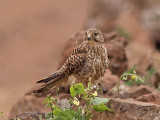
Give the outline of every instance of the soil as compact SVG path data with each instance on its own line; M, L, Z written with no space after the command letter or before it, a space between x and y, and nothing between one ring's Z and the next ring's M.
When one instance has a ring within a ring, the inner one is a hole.
M43 0L33 1L28 1L23 0L19 1L0 1L0 16L2 16L0 22L0 84L0 111L4 112L8 117L10 109L12 105L17 99L21 97L31 88L36 85L36 81L55 71L58 65L57 63L60 59L60 55L68 38L74 33L80 30L84 23L86 19L86 14L88 4L88 0L71 0L66 2L66 0L57 0L44 2Z

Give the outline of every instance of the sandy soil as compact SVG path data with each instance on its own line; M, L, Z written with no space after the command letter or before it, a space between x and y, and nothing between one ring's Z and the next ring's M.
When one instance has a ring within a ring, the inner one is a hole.
M44 0L22 0L12 1L0 0L0 55L0 111L4 112L8 117L11 106L16 100L24 95L28 90L34 86L36 81L55 71L58 64L57 64L60 57L60 54L68 38L74 33L75 33L81 29L86 18L86 13L88 4L88 0L72 0L68 1L64 0L49 0L44 2Z

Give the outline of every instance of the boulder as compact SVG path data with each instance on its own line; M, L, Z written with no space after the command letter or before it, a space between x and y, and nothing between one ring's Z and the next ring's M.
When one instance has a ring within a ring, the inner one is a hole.
M151 94L146 94L138 97L134 100L145 102L152 103L160 105L160 93L149 93Z
M150 87L146 85L134 86L127 86L123 84L120 85L120 90L121 96L125 96L124 99L125 97L127 98L131 98L135 100L144 102L158 104L160 105L160 92L156 89ZM121 98L123 97L119 97Z
M158 6L154 6L156 7L152 7L150 8L145 10L142 15L142 21L144 22L142 22L147 31L151 34L153 40L157 49L160 49L160 33L159 35L160 31L160 24L159 20L160 16L160 7Z
M17 119L24 120L41 120L39 118L45 119L45 113L41 113L37 112L33 113L35 112L24 112L26 113L19 114L14 118L16 119L10 119L13 120Z
M98 120L135 120L133 119L142 120L159 120L156 118L160 118L160 105L158 105L150 103L140 102L133 100L116 98L114 99L112 98L107 104L107 106L113 111L99 112L94 112L94 116L93 119ZM18 104L17 105L14 109L12 108L12 111L14 114L11 118L20 118L23 120L28 120L33 119L38 120L40 114L41 116L42 114L42 118L44 118L44 114L48 112L48 111L43 109L46 107L37 107L38 104L43 104L43 102L41 99L41 98L36 97L36 99L32 96L31 98L31 95L29 100L29 98L25 98L27 102L26 103L23 107L22 105L18 107ZM70 95L68 94L61 94L60 101L59 105L62 105L62 107L66 107L68 103L67 100ZM23 102L24 101L20 101L19 104L22 104ZM26 108L23 112L21 110L23 109ZM33 101L34 99L34 103L33 105ZM80 102L84 103L83 101ZM31 112L26 112L29 111ZM14 111L18 111L16 112Z
M152 85L157 88L158 88L158 84L160 83L160 52L152 51L141 57L140 61L139 61L136 69L137 73L142 75L143 76L147 76L147 79L146 77L145 82L147 82L147 83Z
M135 98L134 99L140 96L152 93L157 92L158 94L158 91L157 90L145 85L142 85L138 86L133 86L129 88L131 89L126 89L128 90L124 92L131 98Z
M24 97L20 99L13 105L11 109L9 118L14 118L18 115L21 114L26 116L30 115L29 116L32 114L22 114L25 113L46 113L51 111L49 107L48 109L46 106L46 102L45 104L44 101L46 97L47 96L43 97L39 97L32 95L25 95ZM58 105L62 107L63 108L65 107L63 106L68 106L68 103L66 101L71 97L70 94L61 93L57 95L59 96L57 97L61 100L58 103ZM53 98L55 97L54 95Z
M39 98L35 96L31 95L28 95L24 96L25 97L18 99L20 100L16 100L18 101L12 105L14 106L11 107L9 118L14 118L19 114L21 114L25 115L26 116L28 116L28 114L23 114L23 113L31 113L38 112L42 113L45 112L49 112L49 109L45 107L44 100L44 98L42 97L40 98L39 96Z
M119 79L117 75L114 75L110 72L112 71L107 70L104 76L102 78L101 77L99 81L105 91L106 89L107 91L111 89L117 84Z
M100 120L154 120L159 117L160 120L160 105L153 104L149 103L140 102L131 100L113 99L111 99L107 104L107 106L111 109L112 109L113 112L106 111L106 117L103 117L103 119L99 119ZM98 120L98 118L97 116L97 119L95 120ZM100 118L100 115L99 117Z

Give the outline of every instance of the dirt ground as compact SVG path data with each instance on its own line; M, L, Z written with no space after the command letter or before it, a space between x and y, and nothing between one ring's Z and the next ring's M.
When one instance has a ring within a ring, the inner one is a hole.
M26 92L36 84L35 82L40 79L55 71L57 66L57 63L60 58L60 54L68 38L74 33L75 33L81 29L86 19L88 0L72 0L68 1L64 0L49 0L44 2L44 0L22 0L12 1L0 0L0 17L1 15L0 24L0 111L4 112L6 116L8 116L11 105L19 98L23 96Z

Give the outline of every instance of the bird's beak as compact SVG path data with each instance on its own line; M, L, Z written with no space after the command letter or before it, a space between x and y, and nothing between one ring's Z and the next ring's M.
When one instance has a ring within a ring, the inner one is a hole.
M92 35L88 34L88 40L90 40L91 36Z

